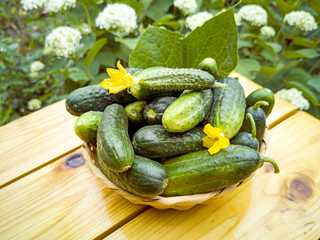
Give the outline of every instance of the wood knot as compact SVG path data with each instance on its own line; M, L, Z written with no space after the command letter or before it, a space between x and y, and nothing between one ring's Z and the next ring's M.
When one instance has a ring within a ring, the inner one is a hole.
M82 154L78 153L75 153L68 157L67 158L65 162L68 167L75 168L82 166L85 162Z
M304 175L301 175L296 178L293 178L291 182L289 182L287 198L291 201L300 202L305 201L312 196L312 189L310 185L312 185L312 179Z

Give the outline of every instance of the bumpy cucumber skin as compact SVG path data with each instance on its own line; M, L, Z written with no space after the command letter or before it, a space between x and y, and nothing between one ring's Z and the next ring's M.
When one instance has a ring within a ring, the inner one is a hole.
M210 74L208 72L197 69L187 68L173 68L155 67L151 67L143 70L135 75L134 79L139 82L140 87L148 90L181 91L186 89L195 90L197 91L212 88L214 85L215 78Z
M253 107L250 107L246 109L246 114L249 113L251 114L255 122L256 126L256 137L260 143L264 135L266 126L266 117L264 112L260 107L256 110L253 109ZM252 128L250 120L246 118L247 119L244 119L242 126L240 130L242 132L247 132L251 133L252 132Z
M164 112L162 120L162 124L168 132L184 132L190 130L203 120L210 108L211 102L207 100L212 98L212 91L209 89L199 92L192 92L185 94L181 96L170 105Z
M157 124L161 124L162 122L162 117L164 112L171 103L177 99L176 97L171 97L167 96L169 97L163 97L157 98L152 101L145 106L144 111L144 119L151 125Z
M229 139L233 138L239 131L241 127L245 114L246 105L244 91L242 87L236 79L230 77L226 77L219 80L219 82L227 84L229 86L226 88L218 88L214 89L214 100L209 119L209 123L214 127L220 128L221 134L222 134Z
M117 93L110 94L111 98L113 99L115 103L118 103L124 106L130 103L137 101L137 100L132 94L128 93L128 90L126 89L123 90Z
M129 119L129 120L138 125L140 125L140 126L145 124L144 115L143 116L144 109L147 103L146 101L135 101L135 102L128 104L125 108L126 113Z
M103 113L98 129L97 138L97 151L98 155L102 158L107 167L116 172L122 172L126 170L131 167L134 155L134 151L129 137L128 130L128 119L124 109L121 105L117 104L113 104L108 106Z
M260 106L263 110L267 118L269 114L270 114L272 110L274 105L275 99L274 95L272 91L266 88L261 88L254 91L247 96L246 101L247 107L253 106L256 102L261 101L265 101L269 103L269 105L267 106Z
M230 143L234 145L241 145L249 147L253 149L258 150L259 146L259 142L257 138L253 138L252 134L248 132L238 132L238 134L232 139Z
M97 158L98 166L107 178L115 184L127 191L142 197L151 197L159 195L163 192L168 183L168 176L166 171L164 167L159 163L147 158L141 157L143 156L134 155L134 158L132 166L130 169L124 172L114 172L107 167L102 157L98 153Z
M204 149L202 139L205 135L202 127L196 127L186 132L182 133L170 133L166 131L162 125L150 125L142 128L136 132L133 138L133 145L136 153L146 157L153 158L159 158L176 156L182 154L190 152L197 151Z
M109 105L113 103L113 99L109 96L109 91L98 85L94 85L92 86L88 86L80 88L75 90L69 94L66 100L66 108L69 113L76 116L79 116L84 113L90 111L99 111L103 112L105 108Z
M176 97L180 96L180 95L182 91L169 91L163 90L150 90L142 88L138 83L137 85L130 87L130 91L131 93L136 99L141 100L151 100L158 97L171 96Z
M79 116L75 123L74 128L74 130L77 136L81 139L86 142L95 144L96 140L97 130L102 117L103 112L97 111L89 111Z
M209 192L235 184L244 180L247 178L262 165L262 161L258 152L248 147L239 145L230 145L230 146L211 156L207 150L190 153L166 160L163 164L168 173L169 183L162 195L167 197L172 196L186 195Z

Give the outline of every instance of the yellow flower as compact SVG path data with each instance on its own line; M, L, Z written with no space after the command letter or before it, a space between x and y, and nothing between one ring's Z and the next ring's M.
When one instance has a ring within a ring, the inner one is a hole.
M215 128L210 125L211 124L206 124L203 131L208 136L206 136L202 139L203 143L203 146L209 148L208 150L211 155L212 155L218 152L222 149L227 147L231 144L230 143L229 139L221 135L220 130L220 128Z
M109 90L110 93L116 93L128 88L132 86L138 84L134 81L133 76L135 75L131 76L129 72L128 74L126 71L120 63L120 61L117 61L117 66L120 71L116 70L117 69L107 68L108 75L111 77L109 79L105 79L104 81L100 83L100 86Z

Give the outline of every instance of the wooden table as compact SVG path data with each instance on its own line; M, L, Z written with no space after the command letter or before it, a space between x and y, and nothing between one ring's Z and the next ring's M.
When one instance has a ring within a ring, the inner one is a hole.
M268 118L271 139L267 154L278 162L281 171L279 175L272 173L268 164L259 169L249 183L209 205L198 205L186 211L170 210L159 210L145 206L132 204L107 188L102 181L93 176L79 154L81 142L73 132L73 126L76 118L67 113L64 101L59 102L6 125L0 128L0 239L173 239L318 239L320 235L320 121L286 102L277 98L273 112ZM259 86L241 76L239 80L248 94ZM234 72L231 76L240 76Z

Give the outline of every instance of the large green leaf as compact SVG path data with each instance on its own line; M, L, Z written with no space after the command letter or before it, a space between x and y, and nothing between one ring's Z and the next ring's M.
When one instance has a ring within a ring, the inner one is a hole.
M237 66L237 29L234 20L233 8L224 12L205 22L202 26L197 28L186 37L178 33L150 26L146 30L141 36L135 49L129 59L129 66L135 68L144 68L156 66L173 67L178 67L196 68L199 63L205 58L210 57L215 59L218 65L220 76L226 76Z

